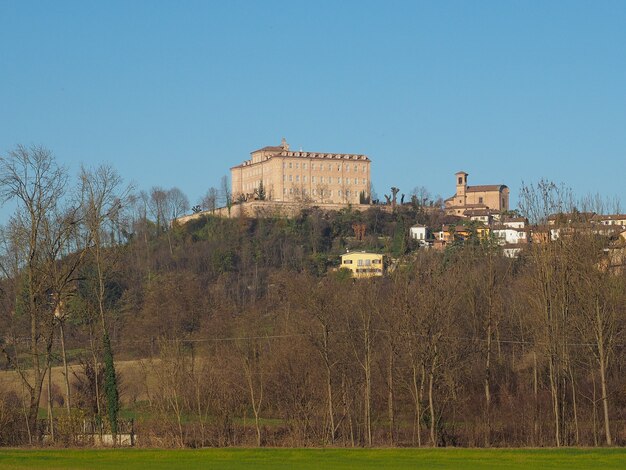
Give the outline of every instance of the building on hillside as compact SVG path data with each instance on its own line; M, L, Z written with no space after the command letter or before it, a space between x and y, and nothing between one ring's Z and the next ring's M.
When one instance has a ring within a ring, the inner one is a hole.
M609 226L620 226L626 229L626 214L610 214L608 215L594 214L591 219L594 224L597 224Z
M575 211L570 213L563 213L553 214L548 217L548 225L553 226L557 225L559 226L576 224L575 225L587 224L591 224L593 219L596 214L592 212L581 212Z
M512 228L523 229L528 225L528 219L521 217L505 217L501 219L500 223L505 226Z
M522 248L520 246L514 245L505 245L502 252L504 257L511 258L515 258L519 257L520 253L522 252Z
M494 220L499 219L499 213L492 211L488 209L467 209L463 215L471 220L483 223L483 224L488 225L492 224Z
M232 190L233 201L245 201L259 199L282 202L305 201L318 204L359 204L369 200L370 192L370 160L366 155L300 151L292 151L284 138L279 146L268 146L251 152L251 159L231 168Z
M445 201L445 208L446 214L467 217L471 215L471 211L480 210L489 210L494 213L500 213L509 210L509 188L505 185L501 184L497 185L488 185L468 186L467 181L468 173L462 171L455 174L456 182L456 194Z
M435 239L445 244L457 241L464 241L472 238L472 236L479 240L485 240L489 238L491 230L489 227L482 225L471 226L459 225L444 225L440 231L436 233Z
M382 254L372 253L362 251L360 252L349 252L341 256L341 268L349 269L352 273L352 277L357 278L366 278L370 277L383 276L384 272L384 260Z
M515 245L528 243L528 235L526 230L522 228L516 228L504 225L500 225L492 227L492 232L499 245Z
M433 239L429 228L424 225L416 224L410 228L409 234L412 239L417 240L421 244L425 243L428 240Z

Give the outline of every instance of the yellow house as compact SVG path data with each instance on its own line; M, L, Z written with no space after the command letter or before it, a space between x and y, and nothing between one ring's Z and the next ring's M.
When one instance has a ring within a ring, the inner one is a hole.
M345 268L352 271L352 277L357 278L365 278L379 276L383 276L384 270L383 255L381 254L364 252L350 252L341 256L341 268Z

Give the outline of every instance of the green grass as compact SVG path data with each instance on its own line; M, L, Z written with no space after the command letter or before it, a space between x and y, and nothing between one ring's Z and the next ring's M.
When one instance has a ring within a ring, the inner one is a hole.
M236 448L232 449L172 450L125 449L119 450L48 450L0 449L0 469L28 469L35 468L58 469L186 469L305 469L471 469L622 469L626 468L626 449L281 449L259 449Z

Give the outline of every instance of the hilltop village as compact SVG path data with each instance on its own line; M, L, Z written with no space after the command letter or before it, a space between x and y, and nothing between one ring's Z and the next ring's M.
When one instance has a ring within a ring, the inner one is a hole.
M252 152L252 158L231 169L232 186L223 178L220 191L212 187L191 216L177 217L189 203L178 188L131 194L113 168L104 166L71 178L45 149L20 147L0 161L6 187L26 188L27 193L3 234L5 278L1 281L0 340L0 445L128 445L182 447L231 446L503 446L621 445L626 444L624 379L626 317L625 216L568 203L569 197L550 183L521 190L519 211L510 208L509 189L504 183L474 185L468 172L455 173L448 199L430 197L425 189L407 195L395 187L378 199L371 189L371 159L367 155L293 151L284 143ZM61 204L63 194L81 195L67 211ZM27 205L35 198L46 204Z
M444 200L434 200L414 194L407 198L394 186L382 201L372 198L370 160L368 155L302 151L293 151L284 137L279 146L267 146L251 152L251 158L231 168L231 193L224 206L202 210L197 206L193 214L177 218L179 225L206 216L263 218L268 217L296 217L301 211L314 209L327 212L347 210L361 212L376 209L389 213L412 210L416 217L406 234L416 248L440 250L466 243L487 243L500 248L503 255L512 258L518 257L529 244L547 243L583 231L606 237L612 242L607 250L609 266L622 266L624 258L623 246L626 242L626 214L604 214L573 209L571 213L561 212L548 214L543 220L531 221L509 205L509 188L504 184L469 185L469 173L462 171L455 173L455 194ZM381 253L360 250L351 253L348 247L341 259L341 267L351 270L355 277L381 276L393 262L384 261ZM353 239L362 242L366 235L366 225L355 223Z

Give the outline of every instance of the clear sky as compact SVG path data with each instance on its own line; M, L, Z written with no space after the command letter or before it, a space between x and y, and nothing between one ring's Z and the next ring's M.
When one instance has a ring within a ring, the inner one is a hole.
M380 198L393 184L408 194L417 185L446 197L454 192L454 172L467 170L470 184L508 184L515 205L520 184L544 177L571 186L577 194L598 193L626 200L626 1L326 1L322 0L252 1L50 1L0 0L0 154L20 145L40 144L52 150L73 172L82 164L109 163L140 189L178 186L193 202L258 147L277 145L284 136L294 149L367 154L372 160L372 180Z

